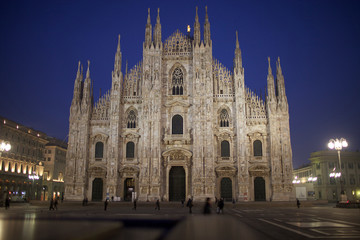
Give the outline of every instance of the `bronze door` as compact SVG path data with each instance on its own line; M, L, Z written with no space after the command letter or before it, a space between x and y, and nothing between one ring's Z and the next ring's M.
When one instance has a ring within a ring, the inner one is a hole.
M92 189L92 201L102 201L103 195L103 180L100 178L96 178L93 180Z
M178 201L185 200L185 176L185 172L184 168L180 166L175 166L177 167L172 167L169 174L169 201Z
M232 201L232 182L230 178L222 178L221 181L221 196L219 196L225 200L223 201Z
M132 193L135 192L135 182L133 178L127 178L124 183L124 201L131 201L132 199Z
M254 181L254 189L255 201L266 201L265 184L265 180L261 177L256 177Z

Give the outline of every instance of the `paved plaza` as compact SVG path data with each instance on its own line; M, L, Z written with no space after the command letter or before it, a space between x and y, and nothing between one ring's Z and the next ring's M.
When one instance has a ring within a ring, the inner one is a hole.
M349 209L335 208L333 204L321 204L303 203L300 209L296 208L296 204L287 202L281 203L258 202L242 204L225 203L224 214L217 215L214 206L210 215L202 215L203 203L196 202L191 215L188 208L180 203L160 203L160 210L155 210L155 203L149 202L145 203L139 202L135 211L131 202L110 202L105 212L103 202L89 202L88 206L82 206L82 202L67 202L59 203L57 210L50 211L48 202L35 201L30 203L12 203L9 209L0 208L0 239L27 239L31 240L54 239L68 240L73 239L142 239L146 240L161 239L261 239L360 239L360 209Z

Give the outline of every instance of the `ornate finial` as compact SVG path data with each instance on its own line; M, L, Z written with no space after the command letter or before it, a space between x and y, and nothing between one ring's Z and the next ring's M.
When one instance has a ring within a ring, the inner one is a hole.
M78 79L80 77L81 71L81 63L79 60L78 64L77 77Z
M120 33L118 36L118 43L117 50L120 51Z
M271 75L272 73L272 71L270 61L270 57L268 57L268 74Z
M198 22L198 7L196 5L196 17L195 17Z
M205 20L208 21L208 15L207 10L207 6L205 6L206 13Z
M148 8L148 14L147 23L150 24L151 24L150 13L150 8Z
M238 31L236 31L236 48L239 48L238 33Z
M90 76L90 72L89 68L90 64L90 60L86 61L88 62L88 66L86 76L86 78L89 78Z
M276 65L277 69L277 73L281 75L282 75L282 71L280 63L280 57L278 57L277 62L277 67Z

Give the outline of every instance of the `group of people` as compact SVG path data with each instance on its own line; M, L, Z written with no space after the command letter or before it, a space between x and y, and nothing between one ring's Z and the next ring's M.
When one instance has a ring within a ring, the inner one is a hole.
M54 199L53 197L50 201L50 205L49 210L57 210L58 200L57 198Z

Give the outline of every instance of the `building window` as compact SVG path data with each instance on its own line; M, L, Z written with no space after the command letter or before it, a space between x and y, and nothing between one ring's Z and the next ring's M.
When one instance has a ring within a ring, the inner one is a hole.
M174 115L176 116L173 116L172 121L172 134L183 134L183 120L182 116L178 115Z
M334 177L330 177L330 183L331 185L335 185L336 183L336 181Z
M349 169L353 169L354 167L353 163L348 163L348 167Z
M132 142L128 142L126 145L126 158L134 158L134 152L135 144Z
M316 169L320 169L320 163L316 163Z
M350 184L351 185L355 185L355 179L354 175L351 175L349 180Z
M226 109L222 109L220 115L220 127L229 127L229 115Z
M95 146L95 158L103 158L103 152L104 144L101 142L97 142Z
M253 142L253 146L254 156L262 156L262 142L260 140L256 140Z
M51 161L51 158L47 158L48 161Z
M228 141L225 140L221 142L221 157L230 157L230 145Z
M319 199L322 199L322 195L320 190L318 193L319 195Z
M334 162L329 162L328 165L329 165L329 169L334 169L335 165Z
M131 110L128 115L127 120L127 128L136 128L136 115L134 111L132 110Z
M322 182L321 175L318 175L317 177L317 181L318 185L322 185Z
M183 95L183 73L181 69L176 67L172 75L172 95Z

